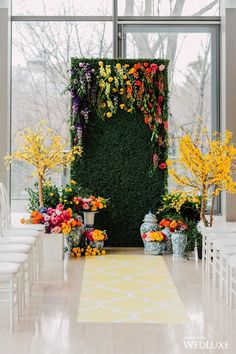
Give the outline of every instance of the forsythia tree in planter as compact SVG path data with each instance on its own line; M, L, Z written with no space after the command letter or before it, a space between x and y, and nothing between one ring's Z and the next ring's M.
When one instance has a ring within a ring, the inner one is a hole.
M54 131L47 126L45 122L41 122L36 130L32 130L31 128L25 128L18 133L17 140L18 147L16 151L4 158L7 165L11 164L13 160L19 160L31 165L34 167L33 175L38 178L38 187L40 208L43 206L43 194L42 187L43 181L50 175L61 170L62 167L67 165L74 161L76 155L82 156L82 147L76 146L66 152L67 143L60 135L56 135Z
M183 174L179 174L173 165L172 161L168 160L169 169L169 173L179 185L188 187L196 193L200 194L202 198L200 215L202 220L206 226L208 225L212 226L213 220L213 214L215 199L219 192L224 190L232 193L236 193L236 183L233 179L234 165L236 158L236 149L232 142L232 132L226 131L224 139L222 137L218 132L214 133L213 139L210 139L206 129L203 129L200 136L193 138L188 134L180 138L179 146L180 150L180 157L176 160L177 164L176 165L183 169ZM207 221L205 213L208 200L211 200L210 215L210 222Z

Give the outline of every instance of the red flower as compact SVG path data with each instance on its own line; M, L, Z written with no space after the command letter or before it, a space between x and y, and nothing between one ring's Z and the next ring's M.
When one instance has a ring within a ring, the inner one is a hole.
M153 89L149 89L149 91L148 89L149 93L153 93Z
M150 65L146 62L142 65L144 65L144 67L148 67Z
M137 70L141 68L141 64L140 63L136 63L135 65L134 63L134 68Z
M146 68L146 73L149 73L147 74L151 73L151 68Z
M156 72L158 69L158 65L154 63L153 62L150 66L152 72L156 73Z
M149 102L148 105L149 108L151 109L153 106L151 102Z
M167 130L168 128L168 121L164 121L163 124L165 129Z
M163 162L159 164L159 168L163 170L166 169L167 166L165 162Z
M135 83L136 86L141 86L141 81L140 80L136 80Z
M159 96L158 98L158 102L160 105L163 101L163 96Z

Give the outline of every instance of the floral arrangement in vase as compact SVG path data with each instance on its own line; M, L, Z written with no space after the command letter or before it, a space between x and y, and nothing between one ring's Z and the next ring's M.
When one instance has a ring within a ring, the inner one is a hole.
M96 212L103 209L107 207L108 199L101 197L90 196L85 198L79 197L74 197L74 202L77 211L90 212Z
M169 229L169 230L171 233L176 232L180 232L187 231L188 229L188 225L181 220L163 219L160 223L159 225L161 226L161 225L165 224L164 226ZM168 224L169 222L169 226Z
M165 252L166 246L166 237L164 233L160 231L148 231L147 233L143 233L141 236L143 240L144 244L144 252L147 254L154 255L163 254L161 253Z
M148 242L165 242L166 240L166 238L163 232L159 231L150 231L141 235L142 239Z
M57 234L61 233L65 234L69 234L73 228L81 228L83 225L81 218L73 216L72 209L69 208L65 209L63 204L58 204L55 209L51 208L41 208L38 210L32 211L30 219L33 224L40 224L38 223L44 224L47 233L52 233ZM22 219L21 222L26 223L29 221L25 219Z

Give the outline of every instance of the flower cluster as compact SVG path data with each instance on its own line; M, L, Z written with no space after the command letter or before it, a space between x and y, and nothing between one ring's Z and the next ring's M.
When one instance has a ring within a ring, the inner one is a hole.
M82 145L83 126L87 123L90 112L94 106L102 118L110 119L119 110L123 110L129 113L139 112L143 112L144 121L149 127L151 131L151 138L153 150L153 168L159 167L162 170L166 169L165 157L160 153L160 149L167 146L166 140L168 127L168 118L167 107L165 99L167 93L166 80L166 65L163 63L159 65L157 63L149 61L139 62L132 64L118 62L112 65L100 60L97 66L92 67L90 63L81 62L77 65L72 66L71 72L72 76L69 88L72 96L72 118L71 116L74 144Z
M166 236L160 231L150 231L141 235L142 239L146 240L144 241L155 242L165 242L166 240Z
M68 235L73 228L77 227L79 228L83 226L82 221L78 218L73 217L71 208L65 209L63 204L58 204L55 209L51 208L42 208L38 211L32 211L31 216L32 223L36 224L40 223L44 225L46 229L47 233L53 233L57 234L61 232Z
M188 225L181 220L173 220L169 218L165 219L162 219L159 224L160 227L163 228L168 228L170 232L183 231L189 230L188 229Z
M104 241L108 239L108 238L107 234L105 230L91 229L93 230L90 230L85 232L85 236L89 241L93 242Z
M84 248L76 247L71 250L71 256L79 257L84 256L88 256L105 255L106 253L106 251L104 250L99 250L99 249L94 247L94 248L89 245L90 246L88 246Z
M103 209L107 207L108 199L107 199L100 197L91 196L87 198L78 197L74 197L74 202L77 211L91 211L95 212L99 210Z

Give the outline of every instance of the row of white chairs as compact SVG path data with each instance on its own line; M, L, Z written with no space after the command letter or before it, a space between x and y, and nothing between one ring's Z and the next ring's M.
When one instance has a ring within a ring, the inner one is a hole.
M203 268L208 277L211 277L213 282L213 286L219 286L220 295L225 297L225 301L227 306L233 307L233 301L236 296L236 230L228 231L221 227L215 228L204 227L204 225L201 225L200 230L203 236L202 260Z
M32 285L36 282L43 265L43 239L42 237L43 225L27 225L27 227L14 227L11 222L11 214L8 194L4 185L0 182L0 291L1 295L0 302L8 302L10 311L10 330L14 332L15 319L19 320L22 316L24 307L27 299L30 296Z

